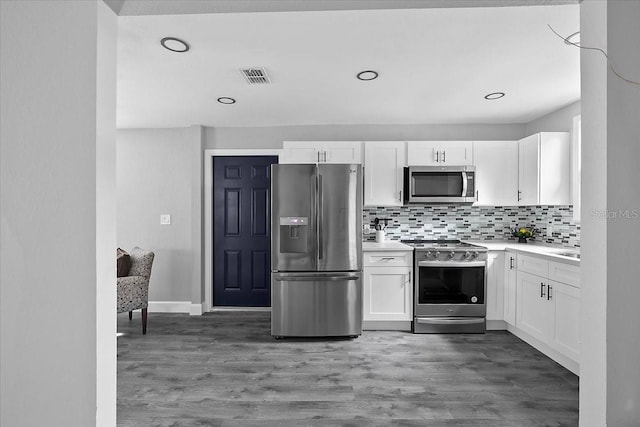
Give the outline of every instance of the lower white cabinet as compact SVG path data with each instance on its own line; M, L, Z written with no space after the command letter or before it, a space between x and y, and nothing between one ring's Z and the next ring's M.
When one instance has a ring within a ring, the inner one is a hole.
M384 329L411 330L411 323L413 315L413 262L412 251L364 251L363 285L363 329Z
M516 312L517 300L516 296L517 280L517 253L508 250L505 252L504 267L504 321L515 327L516 323Z
M549 356L577 374L580 355L580 292L579 283L568 284L555 281L549 278L517 270L517 287L516 328L551 349ZM539 259L541 263L558 264ZM534 342L529 342L534 346L539 345ZM546 353L545 348L537 348Z
M489 251L487 263L487 282L485 299L486 301L486 320L504 320L504 264L505 256L503 251Z
M553 300L549 299L547 291L548 283L548 279L521 271L517 272L517 317L516 324L518 328L541 341L548 341L553 330L553 321L554 313Z
M580 353L579 329L580 315L580 295L581 291L579 288L562 283L549 280L549 291L554 302L554 318L553 345L556 349L574 360L578 361Z
M363 320L386 321L412 321L412 286L411 267L364 267L363 296L364 305L363 316Z

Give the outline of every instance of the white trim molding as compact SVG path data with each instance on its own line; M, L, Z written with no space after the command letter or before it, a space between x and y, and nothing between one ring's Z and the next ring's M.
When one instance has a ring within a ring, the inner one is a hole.
M203 312L209 311L215 308L213 305L213 266L212 262L213 250L212 227L213 216L212 207L213 173L212 159L216 156L278 156L279 162L283 153L283 149L208 149L204 151L204 181L203 185L204 191L204 276L205 300L202 306Z
M191 309L192 303L189 301L149 301L148 306L148 311L152 313L184 313L191 314Z

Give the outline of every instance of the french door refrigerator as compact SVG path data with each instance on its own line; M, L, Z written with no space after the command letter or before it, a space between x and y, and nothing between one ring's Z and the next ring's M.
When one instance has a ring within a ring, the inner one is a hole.
M271 249L271 294L272 304L271 333L275 338L288 337L359 336L362 332L362 175L361 166L356 164L276 164L271 166L271 228L272 232Z

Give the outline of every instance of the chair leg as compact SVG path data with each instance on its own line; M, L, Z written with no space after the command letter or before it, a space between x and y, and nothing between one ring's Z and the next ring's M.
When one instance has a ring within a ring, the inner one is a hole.
M147 308L143 308L142 311L142 328L143 334L146 334L147 324Z
M132 311L130 311L128 312L129 316L129 320L132 320Z

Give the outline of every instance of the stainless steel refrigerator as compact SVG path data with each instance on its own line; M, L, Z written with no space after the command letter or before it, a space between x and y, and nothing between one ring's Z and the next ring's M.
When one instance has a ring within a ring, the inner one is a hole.
M356 164L272 164L271 175L272 204L271 209L271 291L272 306L271 333L277 338L284 337L359 336L362 332L362 185L361 166Z

